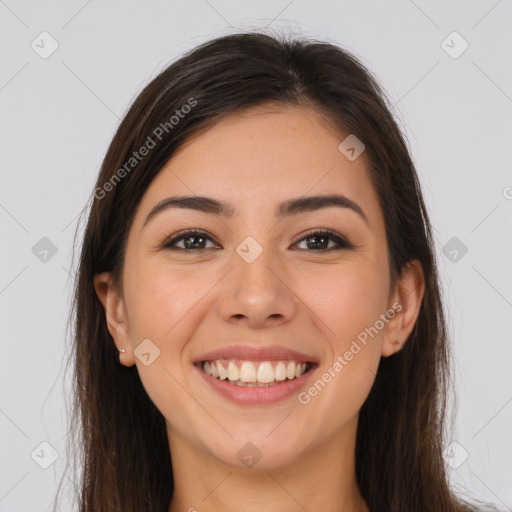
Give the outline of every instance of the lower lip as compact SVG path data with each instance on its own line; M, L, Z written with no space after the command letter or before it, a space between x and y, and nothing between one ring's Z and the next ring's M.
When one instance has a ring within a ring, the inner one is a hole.
M285 400L298 393L307 383L310 377L315 371L318 366L315 364L307 373L298 378L268 387L253 387L239 386L213 377L205 373L200 365L196 365L196 367L205 381L212 389L231 401L241 405L252 405L273 404Z

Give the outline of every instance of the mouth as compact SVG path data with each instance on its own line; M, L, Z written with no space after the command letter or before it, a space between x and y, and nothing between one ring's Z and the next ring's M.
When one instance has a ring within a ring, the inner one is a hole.
M288 360L264 361L258 361L227 359L213 359L197 363L203 373L219 381L224 381L229 384L244 387L254 388L269 387L275 386L299 379L306 374L314 367L316 363L308 361Z
M312 355L299 352L276 345L272 346L262 346L236 345L217 349L197 357L193 362L200 378L205 385L204 392L213 393L238 405L249 406L261 406L278 403L292 398L308 385L319 365L319 360Z

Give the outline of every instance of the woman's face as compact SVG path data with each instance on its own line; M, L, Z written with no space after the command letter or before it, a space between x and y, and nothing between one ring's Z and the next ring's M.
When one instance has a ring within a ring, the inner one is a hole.
M135 363L148 395L166 419L171 447L185 446L234 466L277 467L311 455L322 446L354 440L358 412L370 391L381 356L393 353L408 335L414 321L402 322L400 297L391 286L384 220L366 168L365 153L352 161L338 147L348 134L339 135L311 110L282 107L279 111L261 107L233 114L187 142L154 179L141 200L128 236L123 273L123 295L111 290L107 304L109 327L118 348L126 349L121 361L128 366ZM186 196L194 199L178 208L161 202ZM217 367L212 376L205 373L204 360ZM329 196L344 196L336 203L320 199ZM250 384L243 386L230 382L241 378ZM324 230L333 231L332 235L313 233ZM213 202L227 205L222 212ZM305 366L311 370L297 378ZM185 234L190 230L199 230L201 234ZM250 381L263 381L262 388ZM221 380L224 368L229 378Z

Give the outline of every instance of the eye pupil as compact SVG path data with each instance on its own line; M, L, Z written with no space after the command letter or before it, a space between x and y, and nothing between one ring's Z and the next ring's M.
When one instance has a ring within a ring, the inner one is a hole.
M185 247L188 249L193 248L197 248L203 241L204 243L204 238L200 235L192 235L185 238ZM190 241L192 239L199 240L199 242L188 243L189 239Z
M321 235L316 235L312 236L309 236L307 240L313 240L311 239L321 240L321 242L319 243L315 243L311 244L308 242L307 244L309 249L327 249L327 248L329 237L328 237ZM327 239L327 244L325 244L325 243ZM323 245L320 248L319 245Z

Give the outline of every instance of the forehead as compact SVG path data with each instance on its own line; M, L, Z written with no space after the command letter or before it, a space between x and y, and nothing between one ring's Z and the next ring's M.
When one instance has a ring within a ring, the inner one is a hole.
M379 216L378 199L369 178L364 153L354 161L350 161L339 151L338 146L348 134L339 130L314 111L307 108L259 106L230 114L212 126L190 137L173 156L151 183L142 200L140 211L145 214L154 204L170 195L197 195L213 197L235 205L235 214L244 210L261 213L268 210L274 212L276 204L292 197L337 193L357 202L364 210L369 218Z

